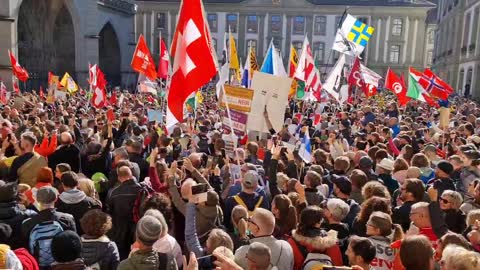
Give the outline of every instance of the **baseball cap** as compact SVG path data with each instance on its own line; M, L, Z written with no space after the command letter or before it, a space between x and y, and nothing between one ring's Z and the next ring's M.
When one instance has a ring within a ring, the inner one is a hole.
M246 188L255 188L258 184L258 178L259 176L257 172L249 170L244 175L242 183Z

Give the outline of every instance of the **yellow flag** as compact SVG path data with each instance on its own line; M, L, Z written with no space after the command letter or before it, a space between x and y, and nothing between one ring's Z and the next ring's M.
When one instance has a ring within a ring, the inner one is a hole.
M203 103L203 98L204 100L202 93L199 91L197 91L196 95L196 99L199 104Z
M235 42L234 37L232 33L230 33L229 38L230 57L230 68L235 70L238 74L239 72L239 64L238 55Z
M70 75L69 75L67 71L60 82L60 86L61 85L68 91L72 94L78 91L78 87L76 83Z
M295 48L291 45L290 57L289 62L289 77L291 77L293 78L298 64L298 56ZM291 88L289 92L289 98L291 98L295 95L297 87L297 83L296 79L293 79L292 83Z

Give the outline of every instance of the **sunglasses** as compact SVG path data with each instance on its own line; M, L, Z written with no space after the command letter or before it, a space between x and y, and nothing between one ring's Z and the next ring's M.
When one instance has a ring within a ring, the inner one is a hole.
M257 227L259 227L259 225L258 225L253 221L251 217L250 216L247 220L249 224L250 223L256 226Z
M450 203L450 201L444 198L441 198L438 200L446 204Z

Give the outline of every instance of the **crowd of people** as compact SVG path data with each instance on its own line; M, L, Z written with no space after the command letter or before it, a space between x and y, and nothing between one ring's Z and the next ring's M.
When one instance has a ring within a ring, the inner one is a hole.
M147 109L159 107L154 98L126 93L122 103L99 109L90 106L86 97L78 95L50 103L31 93L11 97L11 103L1 106L0 123L0 269L74 269L139 269L303 270L328 269L387 270L480 269L480 105L460 97L450 98L448 126L442 126L437 108L415 101L399 109L393 97L383 92L384 99L357 99L343 106L332 103L320 104L291 100L285 110L285 124L281 130L273 130L268 113L263 114L270 134L250 132L239 139L236 148L230 149L225 140L226 132L222 126L225 110L219 107L215 96L207 93L194 114L168 132L162 124L148 119ZM309 161L299 150L310 137L311 156ZM322 116L317 123L310 117L317 113Z

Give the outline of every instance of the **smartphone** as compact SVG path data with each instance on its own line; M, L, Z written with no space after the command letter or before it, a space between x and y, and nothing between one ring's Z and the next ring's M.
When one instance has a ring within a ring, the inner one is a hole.
M226 153L225 149L221 149L222 158L226 159L224 158L226 158Z
M192 185L191 190L192 195L194 199L194 202L197 203L205 202L207 201L207 197L208 185L203 183L195 185Z

